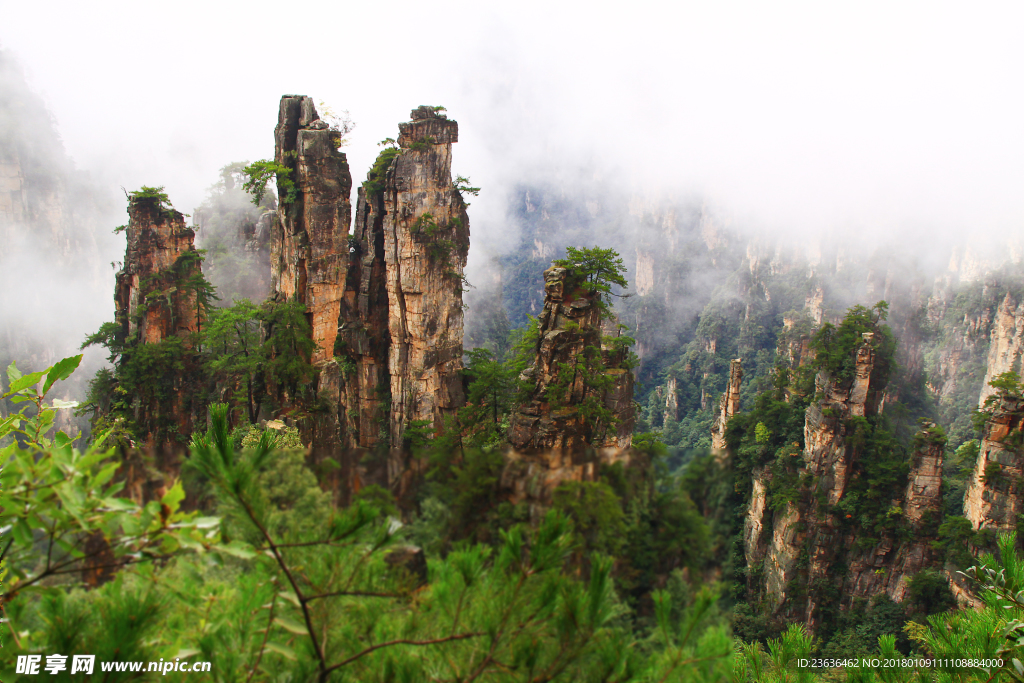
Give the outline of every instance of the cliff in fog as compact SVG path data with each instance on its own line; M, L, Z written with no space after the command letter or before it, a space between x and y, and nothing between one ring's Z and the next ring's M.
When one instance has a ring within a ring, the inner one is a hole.
M458 125L426 106L413 111L411 122L401 124L397 148L385 150L358 193L355 226L349 235L351 179L344 153L337 151L332 129L318 115L309 97L284 96L275 135L277 163L291 170L289 183L278 183L280 200L271 240L272 283L275 301L302 303L310 325L313 345L310 360L317 372L313 398L282 396L283 406L293 402L318 405L301 427L310 442L315 462L330 458L341 465L339 485L348 493L372 481L402 493L415 475L416 465L408 459L403 442L405 428L413 421L426 421L440 429L443 417L462 405L462 273L469 247L469 223L465 205L451 178L452 144L458 140ZM367 461L359 454L368 452L377 454Z

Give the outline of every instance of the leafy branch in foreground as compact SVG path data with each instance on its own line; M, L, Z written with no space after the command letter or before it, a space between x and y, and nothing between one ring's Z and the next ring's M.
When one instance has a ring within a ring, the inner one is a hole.
M213 485L226 516L237 521L250 547L236 549L250 555L263 572L271 572L281 587L274 605L274 633L250 655L263 668L281 664L278 657L267 652L294 651L297 667L312 662L307 678L319 681L334 680L344 669L347 680L391 680L386 672L401 672L406 680L573 680L583 670L607 675L637 666L636 654L627 647L628 633L607 626L614 613L610 575L611 561L597 556L592 559L589 581L579 582L566 565L572 541L566 517L550 513L534 533L519 525L503 533L495 556L483 545L458 550L432 565L430 584L390 565L385 554L396 545L401 525L395 520L380 521L375 509L361 502L303 529L277 531L269 521L258 475L273 459L273 438L264 433L255 448L240 454L232 449L224 405L213 408L211 431L193 440L190 465Z
M203 550L216 540L218 520L179 510L185 494L180 483L171 485L161 499L142 504L116 495L124 488L124 481L112 481L121 465L112 449L104 449L105 434L98 436L84 453L64 431L53 432L58 410L74 408L77 403L45 398L56 382L68 378L80 364L82 355L63 359L48 369L23 376L13 362L7 370L9 388L1 397L23 408L0 420L0 443L10 442L0 450L0 459L5 463L0 478L0 505L10 529L0 555L12 572L1 596L5 605L29 589L37 589L59 576L62 583L75 583L74 577L91 586L110 578L118 569L168 556L183 548Z

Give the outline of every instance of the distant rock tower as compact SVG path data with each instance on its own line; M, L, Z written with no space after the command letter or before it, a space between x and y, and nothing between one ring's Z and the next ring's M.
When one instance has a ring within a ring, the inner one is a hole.
M628 460L634 422L633 375L625 366L625 351L602 348L601 310L598 304L599 292L587 292L572 282L570 271L560 266L545 270L545 299L534 361L519 379L533 385L529 398L513 413L509 437L512 447L502 483L516 500L530 500L543 504L549 501L552 491L563 481L593 481L597 477L597 463ZM611 381L609 388L596 389L585 378L598 365ZM610 424L597 422L585 406L589 403L604 407L612 417Z
M720 401L719 411L712 428L712 452L719 461L725 460L728 456L726 438L726 430L730 419L739 412L740 402L740 390L743 376L742 359L733 359L730 364L730 370L727 388Z

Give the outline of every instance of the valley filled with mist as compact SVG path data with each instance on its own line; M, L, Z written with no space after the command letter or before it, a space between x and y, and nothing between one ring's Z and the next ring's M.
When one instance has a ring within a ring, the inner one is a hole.
M158 24L112 10L109 43L85 48L79 27L97 18L72 7L43 35L29 8L10 9L26 31L0 38L0 469L1 671L12 680L31 680L30 656L94 654L100 662L210 662L204 676L220 681L994 681L1024 676L1024 330L1024 141L1019 124L1020 11L994 6L969 15L927 6L853 9L644 7L615 14L535 7L536 15L467 8L450 16L414 5L369 9L310 8L318 26L288 15L281 26L308 30L304 67L252 50L270 39L265 19L221 8L169 10ZM195 677L177 664L154 674L106 667L108 681ZM328 49L334 39L372 25L387 33L387 46L362 36ZM189 36L177 57L152 46Z

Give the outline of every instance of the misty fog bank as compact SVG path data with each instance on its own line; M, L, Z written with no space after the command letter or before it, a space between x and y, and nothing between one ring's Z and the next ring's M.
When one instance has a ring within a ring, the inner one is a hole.
M420 2L348 7L314 3L295 13L232 3L126 12L119 4L59 5L45 20L30 3L5 7L3 139L20 141L22 157L37 166L32 212L4 217L0 318L8 338L24 338L30 329L70 350L113 313L111 264L123 260L124 240L111 229L125 222L123 189L163 185L178 209L190 214L203 203L222 166L271 156L278 98L285 92L301 92L351 114L357 125L346 148L354 182L361 182L385 139L417 104L443 104L461 127L452 169L484 189L471 203L470 308L512 272L494 261L524 254L536 261L516 276L528 312L537 263L557 257L567 245L608 245L619 249L635 281L639 254L670 252L667 224L698 240L709 226L738 253L772 254L831 271L883 256L893 274L920 279L970 279L1022 257L1024 132L1019 126L1024 95L1007 84L1018 82L1024 49L1017 37L1023 11L1007 2L967 10L924 3L861 3L855 8L743 4L713 6L642 4L611 12L530 3L492 9L464 6L442 14ZM686 274L702 293L726 272L713 268ZM246 260L213 278L243 291ZM47 178L56 178L66 199L46 204ZM277 56L297 49L305 56L298 64Z

